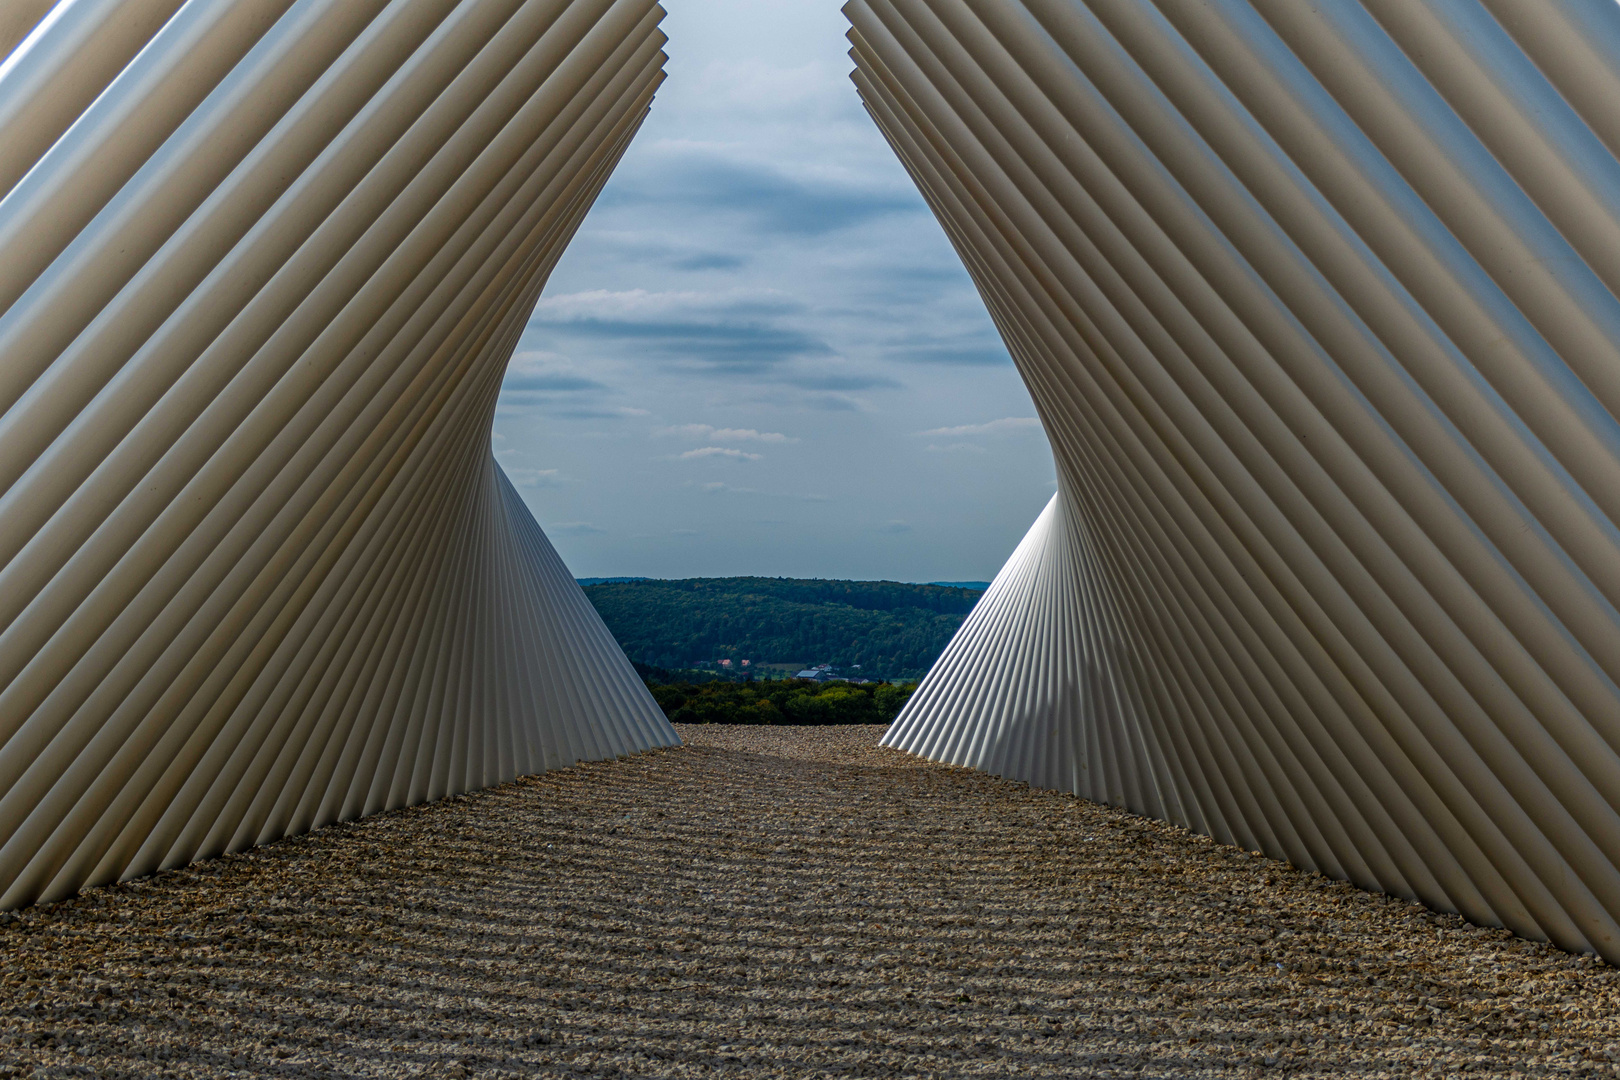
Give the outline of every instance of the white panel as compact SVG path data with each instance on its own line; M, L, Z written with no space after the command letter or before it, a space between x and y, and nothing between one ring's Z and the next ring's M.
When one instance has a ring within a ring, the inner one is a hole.
M119 0L64 1L0 71L0 145L30 156L0 187L0 679L0 906L15 906L342 820L570 764L679 743L664 717L491 456L489 433L502 374L547 275L644 116L662 75L661 10L650 0ZM81 90L75 116L59 115L66 85Z
M890 745L1123 805L1354 882L1620 961L1620 248L1619 6L1566 0L1374 0L1319 5L1285 0L856 0L848 5L858 89L972 272L1032 394L1058 460L1059 494L888 736Z

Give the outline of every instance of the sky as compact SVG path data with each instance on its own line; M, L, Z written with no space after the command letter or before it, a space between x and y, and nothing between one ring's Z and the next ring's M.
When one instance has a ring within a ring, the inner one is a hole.
M991 579L1056 489L1051 455L1030 400L968 276L934 218L863 108L850 80L844 17L830 0L666 0L667 76L646 122L549 280L507 372L492 434L496 456L575 575L674 577L758 575L918 581Z

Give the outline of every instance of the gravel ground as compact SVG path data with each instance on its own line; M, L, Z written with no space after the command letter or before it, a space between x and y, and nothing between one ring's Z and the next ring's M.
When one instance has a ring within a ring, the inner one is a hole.
M682 728L687 747L542 775L466 797L380 816L23 913L0 926L0 1076L1010 1076L1223 1076L1620 1075L1620 991L1613 968L1291 869L1150 820L876 748L880 728Z

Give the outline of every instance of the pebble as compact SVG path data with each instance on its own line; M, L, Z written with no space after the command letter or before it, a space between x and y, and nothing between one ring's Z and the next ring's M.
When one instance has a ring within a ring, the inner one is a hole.
M381 814L0 919L0 1077L967 1077L1620 1076L1620 981L1607 965L1279 864L1157 821L877 747L882 727L788 728L682 726L686 747L544 774L466 796Z

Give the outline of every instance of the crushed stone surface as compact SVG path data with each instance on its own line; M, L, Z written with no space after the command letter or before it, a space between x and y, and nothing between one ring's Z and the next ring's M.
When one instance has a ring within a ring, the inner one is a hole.
M687 746L532 777L487 791L374 817L0 919L0 1076L287 1077L748 1076L1344 1077L1620 1075L1620 990L1615 969L1281 865L1148 819L876 747L882 728L745 728L683 727Z

